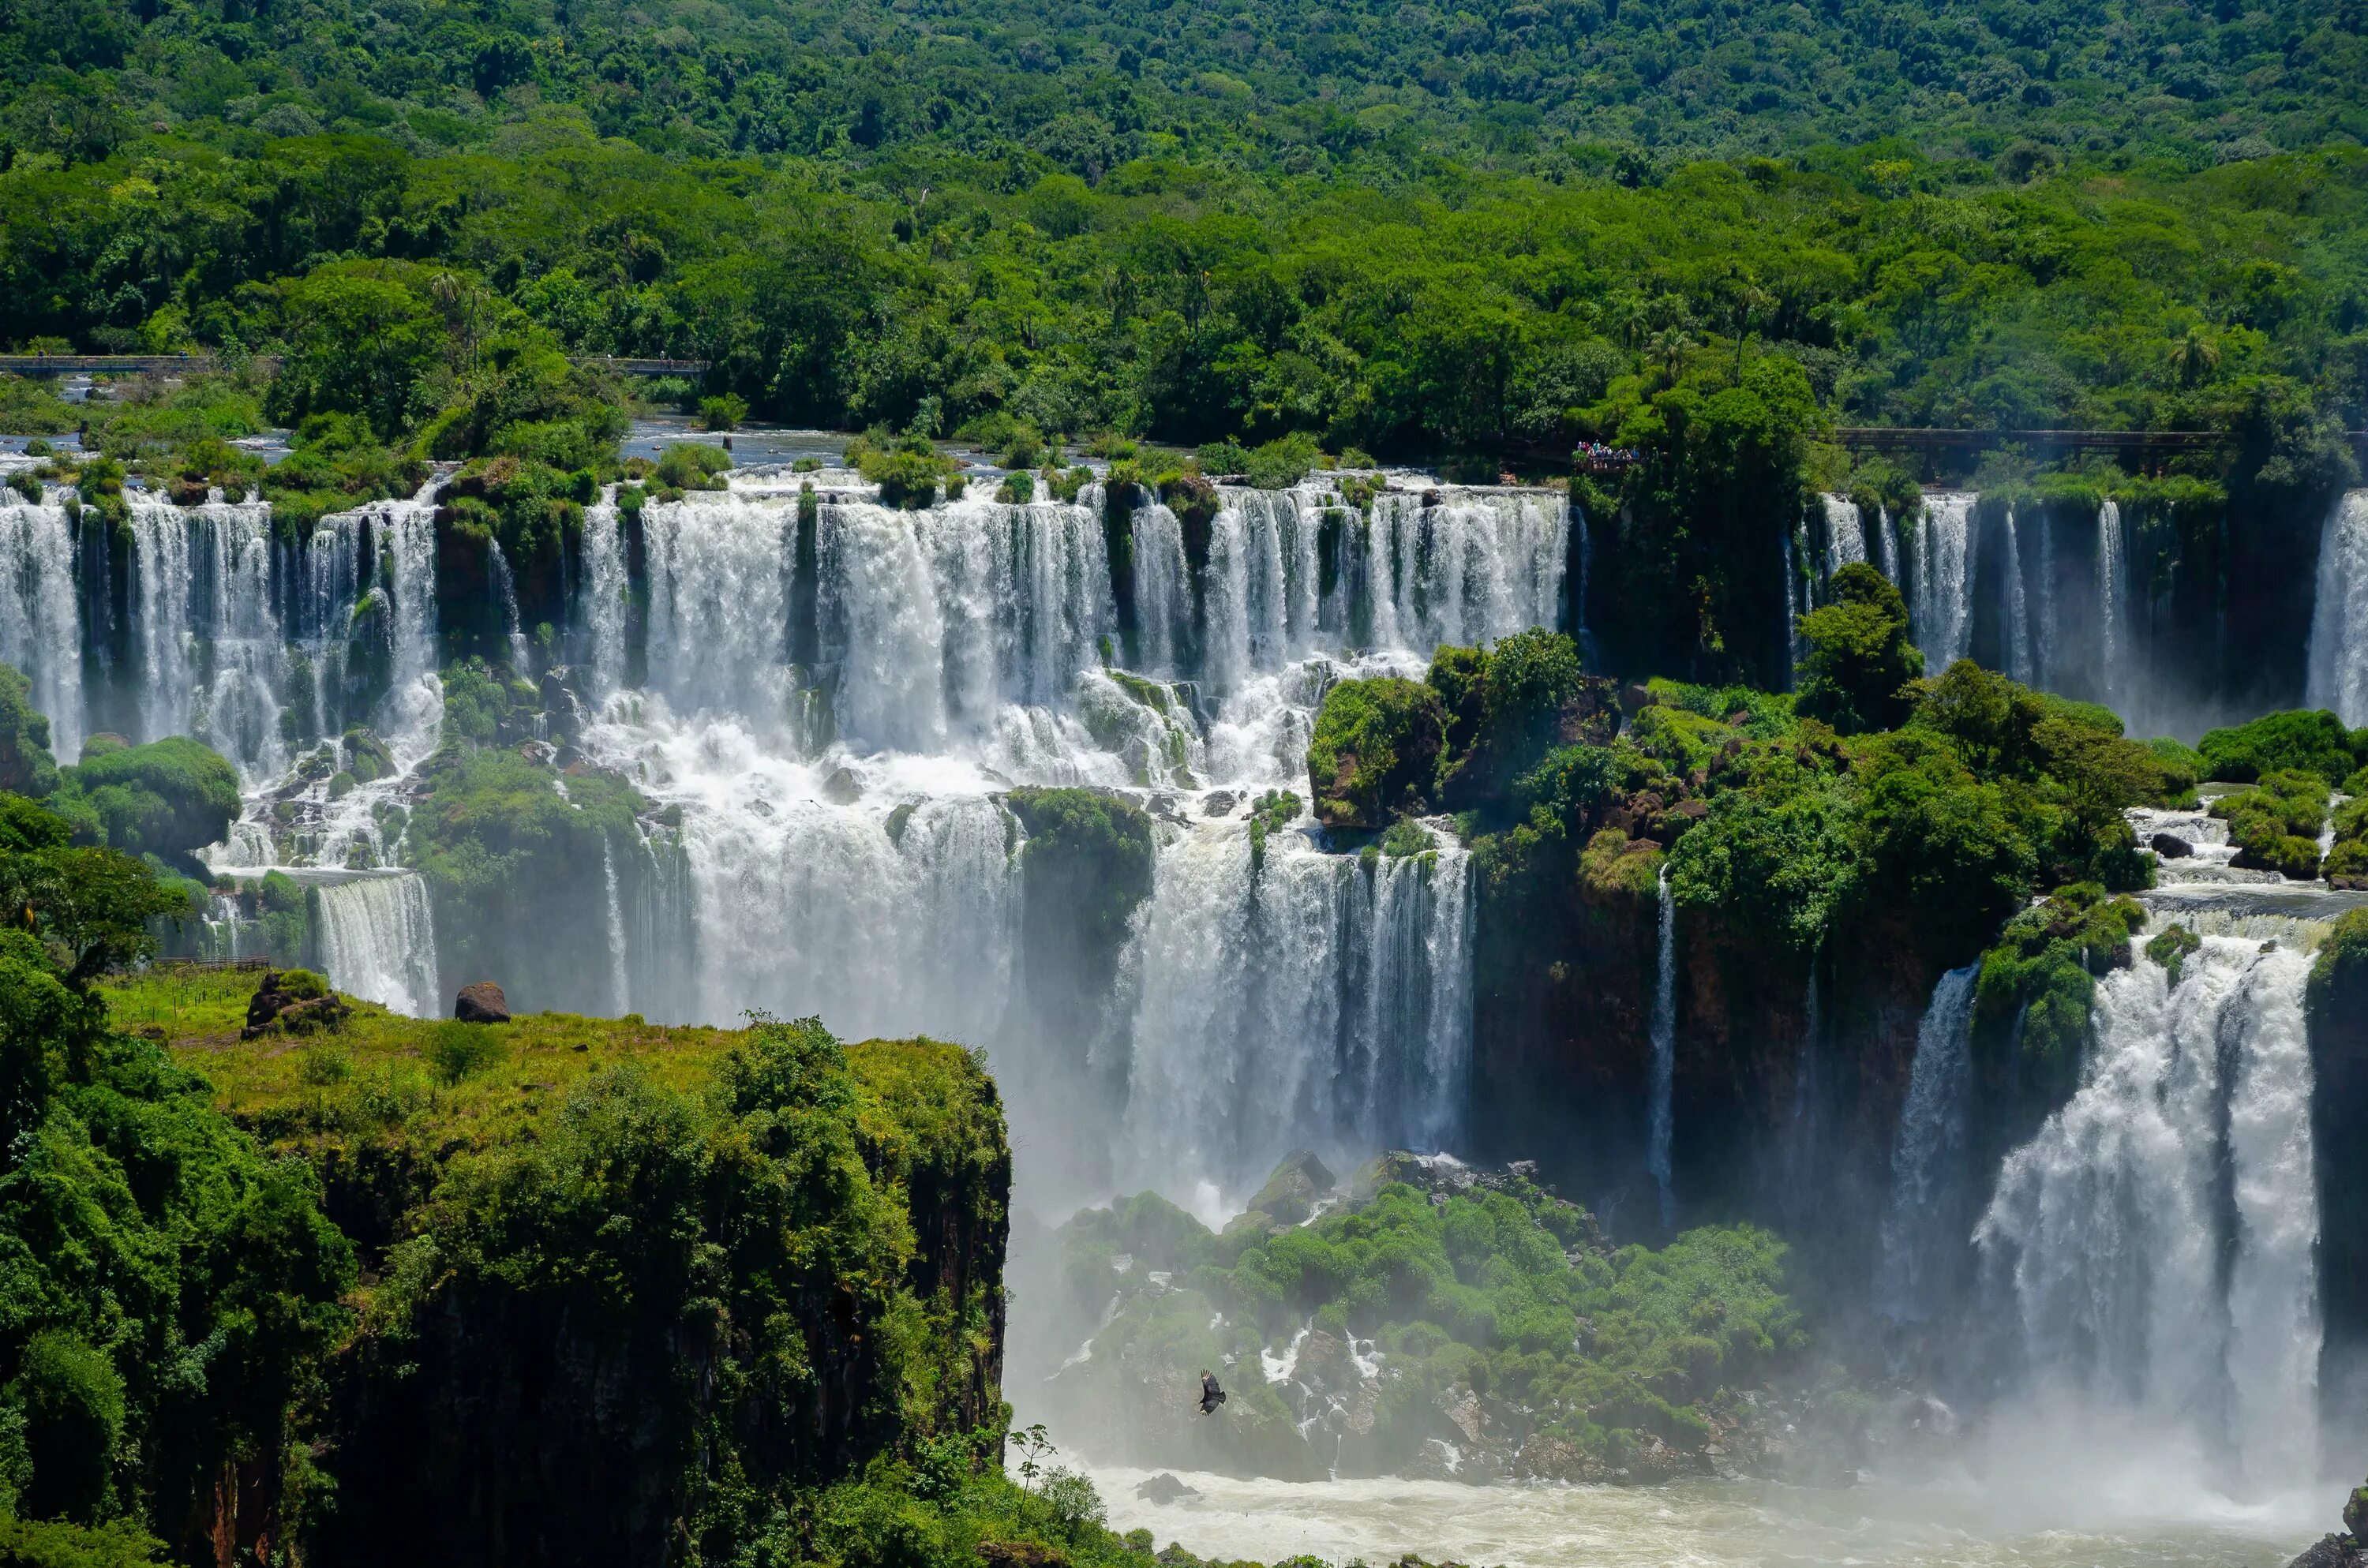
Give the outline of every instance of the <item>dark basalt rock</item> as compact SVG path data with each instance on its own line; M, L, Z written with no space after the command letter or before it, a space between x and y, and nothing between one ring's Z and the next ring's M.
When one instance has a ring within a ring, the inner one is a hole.
M1309 1216L1317 1201L1333 1191L1337 1179L1312 1151L1303 1149L1292 1152L1275 1169L1264 1186L1248 1202L1247 1210L1269 1216L1273 1221L1287 1225L1298 1224Z
M1170 1505L1185 1500L1200 1498L1202 1494L1169 1473L1162 1472L1138 1484L1134 1493L1138 1498L1161 1506Z
M251 1040L268 1033L302 1034L340 1028L352 1011L349 1005L310 971L297 970L285 971L266 971L250 1003L241 1039Z
M2328 1535L2304 1551L2293 1562L2290 1568L2368 1568L2368 1483L2364 1483L2351 1493L2341 1516L2347 1533Z
M503 989L494 982L479 982L463 986L457 994L452 1016L461 1022L492 1024L510 1022L511 1016Z
M2159 833L2153 835L2148 844L2157 855L2164 858L2183 858L2192 857L2194 852L2193 847L2188 841L2169 833Z
M1203 815L1212 819L1227 817L1232 814L1237 802L1237 798L1234 792L1221 790L1210 792L1203 803Z

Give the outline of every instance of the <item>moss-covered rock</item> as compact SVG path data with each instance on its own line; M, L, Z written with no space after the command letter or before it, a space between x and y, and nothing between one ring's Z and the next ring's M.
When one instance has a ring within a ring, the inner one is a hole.
M2230 840L2239 847L2235 863L2243 868L2275 871L2288 877L2306 879L2318 875L2320 858L2318 835L2325 823L2331 789L2319 773L2296 769L2280 769L2262 774L2253 789L2220 797L2212 802L2211 813L2228 822Z
M1427 685L1391 676L1338 682L1327 693L1315 722L1307 756L1315 815L1328 827L1379 829L1398 814L1426 812L1442 746L1446 713L1437 690Z

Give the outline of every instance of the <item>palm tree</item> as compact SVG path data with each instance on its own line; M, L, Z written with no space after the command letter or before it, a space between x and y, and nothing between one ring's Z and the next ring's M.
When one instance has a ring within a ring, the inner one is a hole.
M1674 383L1682 370L1686 353L1695 347L1694 340L1680 327L1673 325L1662 330L1653 337L1649 349L1652 359L1662 368L1668 381Z
M2217 369L2221 357L2220 347L2201 324L2191 324L2183 337L2174 341L2166 358L2167 367L2178 376L2182 386L2191 388L2208 378Z

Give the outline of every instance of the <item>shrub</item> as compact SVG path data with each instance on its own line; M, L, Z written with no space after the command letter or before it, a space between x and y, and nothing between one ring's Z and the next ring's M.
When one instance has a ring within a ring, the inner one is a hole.
M1818 719L1843 734L1897 728L1914 709L1914 695L1907 688L1923 672L1923 654L1907 642L1907 611L1897 589L1865 562L1851 562L1833 574L1834 601L1800 618L1799 631L1807 648L1799 665L1794 707L1802 716Z
M721 490L726 487L720 476L733 466L731 455L719 447L689 442L677 442L668 445L661 453L653 473L661 485L680 490Z
M2339 786L2368 760L2368 732L2351 732L2335 714L2325 710L2288 710L2269 714L2243 725L2205 732L2197 748L2210 779L2250 783L2273 771L2301 771L2314 774L2330 787Z
M1009 473L1001 481L996 493L996 501L1008 505L1024 505L1033 501L1035 490L1034 475L1029 472L1022 471Z
M701 398L694 423L697 427L712 432L728 432L736 428L748 415L748 403L739 394L728 392L721 395Z
M454 1085L495 1065L507 1055L507 1047L493 1026L448 1020L436 1025L422 1051L444 1085Z

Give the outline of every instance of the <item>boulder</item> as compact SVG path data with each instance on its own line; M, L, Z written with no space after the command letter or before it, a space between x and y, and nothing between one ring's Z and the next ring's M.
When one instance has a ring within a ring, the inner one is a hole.
M1134 1494L1139 1498L1162 1506L1201 1497L1202 1494L1179 1481L1174 1474L1161 1472L1138 1484Z
M458 992L453 1010L454 1018L463 1022L487 1024L509 1022L511 1017L503 990L497 983L488 981L466 984Z
M2347 1533L2327 1535L2295 1559L2290 1568L2368 1568L2368 1483L2351 1492L2341 1516Z
M1317 1201L1333 1191L1337 1180L1314 1152L1303 1148L1288 1154L1247 1204L1248 1210L1264 1213L1281 1224L1295 1225L1309 1218Z
M301 1034L340 1029L351 1012L350 1005L330 989L320 976L307 970L265 971L250 1003L241 1039L251 1040L268 1033Z
M2169 833L2158 833L2150 837L2149 846L2157 856L2167 859L2190 858L2194 854L2193 846L2186 840Z

